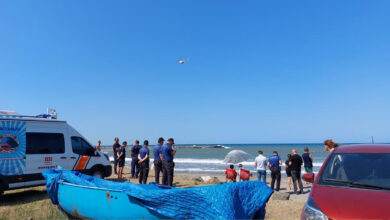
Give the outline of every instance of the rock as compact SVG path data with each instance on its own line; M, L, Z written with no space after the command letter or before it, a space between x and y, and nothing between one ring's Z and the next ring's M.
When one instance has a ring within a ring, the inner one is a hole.
M290 196L290 194L289 193L281 192L277 192L275 191L272 196L272 200L289 200Z
M213 178L210 176L201 176L201 180L202 178L203 182L207 182L211 180Z
M203 179L204 183L209 184L214 184L212 185L219 184L222 182L218 179L220 178L208 176L202 176L201 178Z
M245 161L249 160L251 157L251 155L241 150L231 150L226 156L224 160L224 163L231 163L236 164Z
M219 178L215 177L213 177L206 183L211 184L215 184L213 185L220 184L221 184L221 180L220 182Z
M203 177L196 177L192 179L197 183L202 183L205 181L201 178Z

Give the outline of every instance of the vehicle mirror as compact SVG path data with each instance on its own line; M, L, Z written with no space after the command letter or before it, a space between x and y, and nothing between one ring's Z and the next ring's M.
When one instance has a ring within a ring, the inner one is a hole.
M304 174L302 177L303 180L307 182L313 183L314 181L314 173L306 173L308 174Z

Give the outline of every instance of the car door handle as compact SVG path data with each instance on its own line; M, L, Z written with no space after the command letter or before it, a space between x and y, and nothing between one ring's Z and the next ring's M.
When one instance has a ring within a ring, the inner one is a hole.
M60 159L66 159L68 157L60 157Z
M76 157L69 157L72 159L76 159Z

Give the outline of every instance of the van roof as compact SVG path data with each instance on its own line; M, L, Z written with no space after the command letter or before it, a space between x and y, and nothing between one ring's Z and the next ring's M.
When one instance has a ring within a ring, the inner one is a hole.
M37 121L56 122L65 122L67 121L58 120L48 116L51 116L49 115L44 115L46 114L34 116L21 115L16 112L12 111L6 111L0 110L0 120L14 120L33 121Z

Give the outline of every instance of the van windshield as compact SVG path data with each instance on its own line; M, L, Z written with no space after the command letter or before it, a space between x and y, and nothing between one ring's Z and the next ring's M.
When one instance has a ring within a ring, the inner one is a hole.
M335 153L329 159L320 177L318 184L322 185L343 186L362 188L366 188L384 190L390 190L390 153Z

